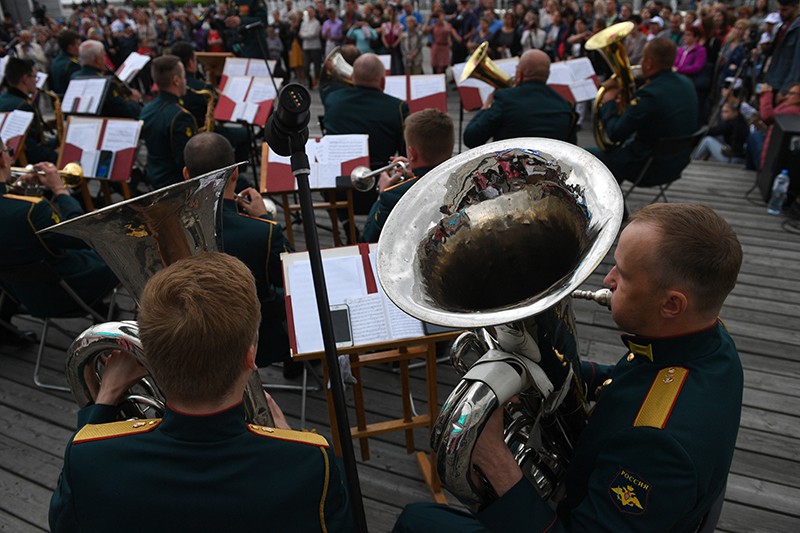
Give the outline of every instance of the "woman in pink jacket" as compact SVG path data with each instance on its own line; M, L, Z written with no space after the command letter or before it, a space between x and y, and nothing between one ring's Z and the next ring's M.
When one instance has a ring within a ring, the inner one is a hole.
M700 73L701 73L706 63L707 53L705 48L700 41L702 38L702 30L694 26L689 26L684 33L684 43L677 51L675 62L675 70L679 73L683 74L691 78Z

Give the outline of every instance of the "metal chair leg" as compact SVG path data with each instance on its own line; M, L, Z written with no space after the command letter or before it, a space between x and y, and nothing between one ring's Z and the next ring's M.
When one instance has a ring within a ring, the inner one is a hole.
M34 384L38 387L43 389L60 391L69 393L70 389L66 387L50 384L43 383L39 377L39 373L41 365L41 361L45 345L46 338L50 323L50 318L45 318L43 324L39 346L35 363L33 378Z

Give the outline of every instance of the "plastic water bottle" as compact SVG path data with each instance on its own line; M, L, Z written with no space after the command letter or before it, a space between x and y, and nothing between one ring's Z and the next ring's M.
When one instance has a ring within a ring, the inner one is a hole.
M788 189L790 180L789 177L788 170L784 169L775 179L773 185L770 198L768 204L768 213L775 215L779 215L781 212L786 199Z

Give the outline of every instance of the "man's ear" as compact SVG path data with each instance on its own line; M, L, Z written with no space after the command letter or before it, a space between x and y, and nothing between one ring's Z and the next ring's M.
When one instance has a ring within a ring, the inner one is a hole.
M407 144L406 148L408 160L411 162L417 161L419 157L419 153L417 149L412 145Z
M189 180L190 178L189 172L187 167L184 167L183 170L183 176L184 180Z
M383 77L381 77L380 83L380 87L381 91L384 91L385 89L386 81L385 76Z
M675 290L670 290L666 292L664 299L661 302L660 310L661 316L668 319L674 319L687 312L689 305L689 301L685 293Z
M256 355L256 345L252 344L249 348L244 358L244 367L255 372L258 368L255 361Z

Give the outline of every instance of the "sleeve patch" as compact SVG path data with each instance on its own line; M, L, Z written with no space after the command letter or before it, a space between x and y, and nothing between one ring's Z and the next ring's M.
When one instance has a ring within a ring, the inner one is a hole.
M618 511L628 514L642 514L646 511L648 499L652 486L630 471L621 468L610 484L608 493Z

